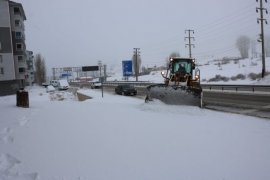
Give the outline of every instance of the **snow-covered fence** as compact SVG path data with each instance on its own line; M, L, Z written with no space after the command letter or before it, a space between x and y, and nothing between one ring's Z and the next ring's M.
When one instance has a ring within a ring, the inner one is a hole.
M222 91L226 92L228 91L239 92L243 92L262 93L269 93L270 95L270 86L266 85L233 85L215 84L201 84L202 89L206 91L206 90L215 91Z

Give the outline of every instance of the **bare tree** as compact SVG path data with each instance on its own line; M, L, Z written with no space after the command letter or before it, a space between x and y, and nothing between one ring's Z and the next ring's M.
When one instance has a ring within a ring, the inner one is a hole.
M166 58L166 62L165 66L168 67L169 65L170 58L179 57L180 57L180 53L176 52L172 52L169 57Z
M46 69L45 60L42 56L41 54L37 54L35 57L35 78L38 85L42 85L42 83L46 81Z
M265 36L265 53L266 57L270 57L270 36L268 35L269 36Z
M249 57L249 53L250 43L251 42L249 37L242 35L244 36L241 36L237 39L236 46L240 52L241 57L243 58L247 58Z
M172 58L176 57L180 57L180 53L176 52L172 52L169 57L171 58L172 56Z

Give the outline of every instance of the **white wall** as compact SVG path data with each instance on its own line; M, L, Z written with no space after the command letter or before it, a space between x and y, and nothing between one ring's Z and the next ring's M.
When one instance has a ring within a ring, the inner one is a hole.
M0 65L0 66L4 68L4 75L0 75L0 81L14 80L15 78L15 74L14 67L13 63L10 63L14 61L13 59L13 55L10 53L1 53L3 60L2 64L1 62Z
M9 5L7 0L0 0L0 27L10 27L10 20L9 9Z

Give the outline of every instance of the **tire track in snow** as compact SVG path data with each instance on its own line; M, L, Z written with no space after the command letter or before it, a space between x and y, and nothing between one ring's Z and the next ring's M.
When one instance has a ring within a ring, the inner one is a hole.
M19 124L20 126L24 126L28 123L29 119L25 116L24 116L20 118L19 119Z
M15 170L15 167L22 163L21 162L21 161L15 157L10 154L6 153L0 151L0 180L37 180L38 178L38 173L22 173L18 171L20 170ZM27 111L22 113L17 114L14 118L15 121L9 122L4 124L3 128L0 128L0 143L13 143L15 138L13 134L13 133L16 129L27 125L31 116L36 113L36 111L32 112Z
M37 180L38 178L38 174L36 173L22 173L14 171L13 170L14 167L21 163L21 161L14 157L9 154L2 153L1 155L0 153L0 179L3 180Z
M14 137L10 135L12 132L11 128L10 127L6 127L0 131L0 141L2 141L6 143L12 143L14 141Z

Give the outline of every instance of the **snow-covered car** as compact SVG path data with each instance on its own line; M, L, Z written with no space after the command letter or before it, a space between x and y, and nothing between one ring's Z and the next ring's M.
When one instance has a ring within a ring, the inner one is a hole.
M54 86L52 87L57 87L58 85L58 80L51 80L50 83L50 85Z
M54 92L55 90L55 89L52 85L48 85L46 88L46 92L49 93L50 92Z
M43 81L42 86L46 88L46 87L50 85L50 83L44 82Z
M69 88L69 84L68 84L67 80L61 79L62 80L58 80L58 89L61 90L67 90Z
M91 89L96 89L101 87L103 85L99 82L92 82L91 85Z

